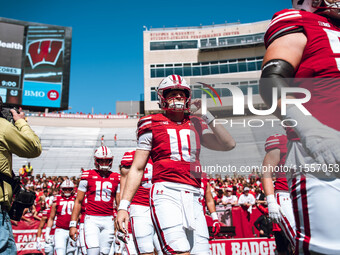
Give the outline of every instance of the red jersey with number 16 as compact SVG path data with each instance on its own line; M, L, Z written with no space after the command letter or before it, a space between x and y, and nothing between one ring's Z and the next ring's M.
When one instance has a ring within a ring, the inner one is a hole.
M69 228L69 223L71 219L72 212L74 205L75 195L72 195L68 197L60 195L58 195L54 197L54 201L52 202L56 204L56 218L57 216L56 224L56 228L60 228L68 230Z
M114 201L116 194L117 189L120 182L120 174L111 172L110 171L101 173L100 171L96 170L87 170L82 173L81 181L87 181L87 188L86 195L87 199L86 210L86 215L101 216L113 216L114 205Z
M146 133L151 132L152 134L152 147L150 155L154 163L153 168L153 172L152 183L163 182L170 182L186 184L199 188L201 180L199 175L196 175L196 171L201 168L199 158L201 148L200 139L201 139L203 130L207 128L206 124L201 118L185 116L182 122L174 122L162 114L156 114L142 117L138 123L138 137Z
M150 189L152 185L151 178L152 180L153 164L153 163L151 159L150 157L145 168L142 180L140 186L137 191L131 203L132 204L140 205L145 206L150 206L149 202L150 190ZM129 151L124 154L124 155L121 161L121 166L127 168L131 167L134 158L135 152L136 151Z

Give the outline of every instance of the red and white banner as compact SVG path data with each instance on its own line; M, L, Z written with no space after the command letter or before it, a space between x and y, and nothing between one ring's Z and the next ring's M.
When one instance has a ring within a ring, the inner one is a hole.
M36 247L36 237L38 229L39 223L40 222L36 220L32 217L28 217L29 221L25 221L21 220L17 225L12 224L14 238L16 243L17 249L17 254L21 255L26 254L34 253L36 254L40 254L38 253L44 254L44 253L37 250ZM44 238L45 229L43 229L42 238Z
M210 241L210 247L212 255L270 255L274 255L276 246L274 238L243 238L239 239L234 239L214 240Z
M39 115L43 117L59 118L63 118L82 119L127 119L128 117L128 115L113 115L109 114L105 115L98 114L100 115L84 114L70 114L52 113L46 113Z

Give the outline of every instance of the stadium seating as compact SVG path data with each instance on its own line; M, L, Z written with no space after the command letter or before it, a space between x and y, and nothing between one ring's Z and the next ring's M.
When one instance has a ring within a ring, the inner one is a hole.
M45 173L51 176L56 175L79 176L81 167L85 169L93 168L93 152L101 143L101 136L104 135L104 139L105 145L111 149L114 155L113 171L118 171L118 166L125 151L135 149L136 143L136 126L137 120L126 119L120 120L64 120L39 117L33 118L30 117L29 122L33 129L41 139L43 150L41 156L35 159L29 159L14 157L13 164L13 168L16 173L21 166L30 162L34 169L34 174ZM234 138L237 144L234 150L226 152L222 152L212 151L205 148L202 149L200 158L203 166L232 166L238 170L243 166L260 166L264 156L264 142L268 136L277 133L284 133L282 127L277 125L277 120L275 127L271 127L271 122L265 122L264 127L250 127L247 122L255 117L252 116L233 118L233 121L239 123L245 119L246 127L240 124L236 124L231 127L229 117L228 122L225 126ZM117 146L115 146L114 139L114 134L117 134ZM271 118L269 116L264 116L263 120ZM257 120L262 118L256 115ZM259 125L258 121L255 125Z

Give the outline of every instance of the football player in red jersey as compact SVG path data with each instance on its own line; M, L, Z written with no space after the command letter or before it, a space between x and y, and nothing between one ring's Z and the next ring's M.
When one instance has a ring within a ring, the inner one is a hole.
M204 173L202 174L201 183L201 190L200 188L201 198L200 198L202 205L204 215L206 212L206 208L207 208L213 221L212 231L215 237L218 235L221 229L221 224L218 219L218 217L216 211L215 201L212 195L211 188L211 186L208 179L206 174Z
M78 244L78 253L83 255L87 255L86 247L85 243L85 239L84 224L86 213L85 215L86 209L87 199L85 195L85 199L84 197L81 207L81 211L80 213L81 215L79 221L79 229Z
M278 96L276 116L286 121L286 125L292 126L301 141L289 141L286 162L285 166L293 168L287 181L290 187L296 225L296 252L302 254L316 253L321 254L340 254L339 238L340 234L340 219L338 215L340 208L340 203L335 202L340 195L339 167L340 159L340 118L338 118L340 106L340 91L339 87L340 69L340 28L340 2L336 0L293 0L293 9L281 11L275 14L265 35L265 45L267 49L264 58L260 86L260 94L268 106L272 106L274 90L282 91L291 85L286 78L294 78L293 86L307 89L310 93L311 98L304 97L305 104L289 104L285 112L281 113L281 101L286 98L291 99L290 103L295 102L303 97L301 93Z
M87 251L87 255L109 254L112 243L114 239L114 199L119 200L117 190L119 186L120 176L118 173L114 173L110 171L113 161L113 156L111 151L107 146L102 146L97 148L94 154L94 162L96 169L84 171L81 177L78 188L77 196L71 218L70 227L70 237L74 240L76 240L77 224L83 201L86 193L87 201L85 215L84 229L85 235L85 243Z
M125 233L129 218L127 210L134 195L140 185L145 167L150 155L154 164L153 168L152 185L150 196L150 203L153 222L163 253L170 254L209 254L208 231L206 222L200 201L200 176L193 174L194 170L200 168L199 156L201 145L213 150L227 151L233 149L235 145L233 138L222 125L214 125L214 117L209 113L201 117L207 122L205 123L201 118L184 114L189 111L191 96L190 87L180 75L171 75L162 80L158 88L159 103L165 114L150 115L140 119L138 125L138 144L133 163L129 171L118 212L117 219L119 230ZM207 127L207 123L213 132L203 132Z
M265 145L266 154L262 163L263 173L262 182L268 205L268 216L278 223L293 247L295 247L295 222L292 204L290 197L288 185L284 169L284 165L286 160L287 146L287 136L282 134L276 134L267 138ZM275 185L273 185L273 180L272 178L274 172L276 177Z
M74 186L73 182L69 180L65 180L60 186L61 190L61 194L54 197L49 219L47 225L45 234L45 238L46 242L51 242L50 233L55 217L57 217L56 222L56 227L54 236L55 250L55 255L74 254L77 250L75 242L69 238L68 232L69 228L69 225L73 208L75 196L73 192L74 190Z
M50 216L51 211L51 207L50 207L43 210L41 219L38 227L37 238L37 243L36 245L38 250L40 250L43 248L46 255L53 255L54 253L54 240L53 242L54 236L55 226L55 222L54 222L49 234L49 239L48 241L45 236L45 242L44 244L41 239L42 231Z
M153 167L153 163L150 157L145 168L142 180L138 189L131 203L130 209L130 213L131 225L133 237L138 254L152 255L155 249L157 250L157 254L162 254L160 246L152 221L151 217L149 201L150 195L150 191L152 184L151 180L152 178ZM124 189L127 175L132 164L135 153L135 151L127 151L124 155L121 161L121 178L120 185L122 192Z

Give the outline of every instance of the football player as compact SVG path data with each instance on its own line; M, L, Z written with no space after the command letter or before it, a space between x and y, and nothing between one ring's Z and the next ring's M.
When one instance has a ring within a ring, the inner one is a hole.
M55 196L53 202L49 219L47 225L45 235L45 239L47 243L51 243L51 239L50 234L54 219L57 217L56 222L56 226L54 238L55 247L54 247L56 255L75 254L76 250L77 250L75 242L69 238L68 231L75 198L74 192L74 186L73 182L69 180L65 180L60 186L61 190L61 195Z
M74 240L76 240L77 230L77 222L85 195L86 193L87 201L85 215L84 229L85 237L85 242L87 250L87 255L109 254L112 243L114 239L114 218L113 214L114 210L114 198L119 200L117 190L119 186L120 178L119 174L110 171L113 161L113 155L110 149L106 146L102 146L97 148L94 154L94 162L96 169L84 171L81 177L78 188L77 196L72 214L70 225L70 237Z
M218 217L216 211L215 201L212 195L211 188L211 186L207 177L205 173L203 175L202 173L201 184L201 190L200 188L201 197L200 199L202 204L204 215L206 212L206 208L207 208L213 221L212 231L215 237L216 236L218 235L221 229L221 224L218 219Z
M150 201L152 218L163 253L168 254L210 254L208 239L209 235L206 222L200 201L201 176L195 173L195 169L200 168L199 156L201 145L213 150L227 151L233 149L235 145L234 140L222 125L214 125L214 118L209 112L201 118L187 114L191 101L191 88L180 75L170 75L161 81L158 87L159 104L164 113L146 116L140 119L138 125L138 144L132 165L129 171L118 212L117 219L119 230L125 233L129 221L128 208L134 195L138 188L143 177L144 170L150 155L154 164L152 180L153 185L150 194ZM207 127L207 123L213 132L203 132Z
M41 238L42 234L42 230L47 222L50 216L51 211L51 207L49 207L42 211L42 217L39 224L38 228L37 237L37 248L39 251L43 248L46 255L53 255L54 253L54 240L55 224L55 220L49 234L49 239L47 240L45 236L45 243L43 243ZM52 202L51 206L53 204L53 200Z
M79 229L78 243L78 253L83 255L87 255L86 247L85 242L85 237L84 226L86 207L87 202L87 198L85 195L85 199L84 197L81 207L81 211L80 213L81 215L79 221Z
M292 202L290 197L288 185L284 170L284 165L286 160L287 146L287 136L282 134L276 134L268 137L265 143L265 148L266 154L262 163L263 169L263 175L262 182L268 205L268 216L276 222L278 223L293 247L295 247L295 221L293 211ZM273 173L275 173L276 177L275 185L273 185Z
M140 186L137 191L131 203L130 209L130 213L131 225L133 235L133 239L138 252L138 254L143 254L152 255L155 249L157 250L157 254L162 254L155 230L152 222L149 203L150 191L152 185L151 181L152 177L153 163L150 157L145 168L142 180ZM124 155L121 161L121 190L124 190L125 185L126 177L132 164L135 153L135 151L127 151Z
M292 126L301 141L289 141L286 162L286 166L292 168L288 181L291 193L296 225L296 252L302 254L316 253L327 254L340 254L339 238L340 234L340 219L338 215L340 208L340 203L334 202L340 195L339 165L340 161L340 120L337 116L340 108L340 91L339 87L340 69L340 30L338 26L340 21L340 2L336 0L292 0L294 9L286 9L275 14L265 35L265 45L267 49L264 58L260 86L260 94L270 108L273 102L277 103L277 116L285 121L285 125ZM281 96L281 92L289 86L304 88L309 91L311 97L298 93ZM287 102L286 98L291 103L286 107L281 109L281 101ZM275 88L279 93L278 98L273 98ZM294 84L289 83L288 78L294 78Z

